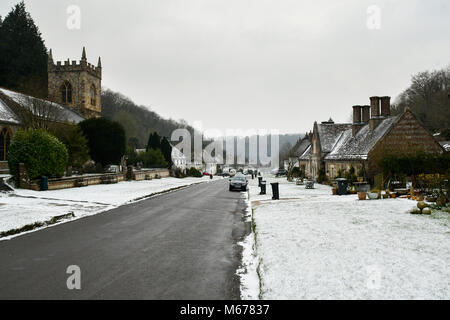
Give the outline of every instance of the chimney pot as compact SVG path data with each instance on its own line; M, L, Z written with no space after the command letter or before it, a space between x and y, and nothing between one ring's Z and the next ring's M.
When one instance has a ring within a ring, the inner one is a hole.
M374 97L370 97L371 114L371 118L378 118L380 114L380 97L376 96L372 96Z
M381 97L381 116L384 117L389 117L390 115L390 97L388 96L385 96Z
M366 105L362 106L362 122L364 123L368 123L370 118L370 107L369 105Z
M363 108L359 105L355 105L351 108L353 108L353 123L356 124L361 123L361 108Z

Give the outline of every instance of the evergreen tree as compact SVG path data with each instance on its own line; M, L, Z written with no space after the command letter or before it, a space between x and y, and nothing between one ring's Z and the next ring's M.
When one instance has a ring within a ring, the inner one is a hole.
M171 154L172 156L172 147L167 138L165 137L163 137L161 143L161 150L167 163L168 163L168 167L171 168L173 164Z
M0 86L23 92L32 95L45 98L47 95L47 50L38 28L29 14L26 10L23 0L12 9L0 24Z
M146 150L152 149L156 150L161 149L161 138L157 132L154 132L150 134L148 141Z
M91 159L98 163L102 164L103 166L111 164L118 164L125 153L126 149L125 132L123 128L119 123L102 118L92 118L83 121L78 124L83 132L84 136L87 138Z

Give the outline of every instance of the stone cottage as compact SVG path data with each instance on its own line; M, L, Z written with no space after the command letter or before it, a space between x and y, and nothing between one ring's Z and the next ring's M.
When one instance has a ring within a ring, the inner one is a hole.
M390 97L370 97L370 105L353 105L353 123L336 124L331 119L320 124L314 123L310 147L299 157L300 166L304 168L307 176L316 181L321 168L329 179L334 179L337 175L339 170L348 170L353 167L356 173L364 171L368 179L373 182L374 177L378 174L377 164L381 157L386 154L406 155L421 152L435 154L439 154L444 151L441 145L435 140L433 136L420 122L410 109L406 108L403 113L396 116L391 116Z

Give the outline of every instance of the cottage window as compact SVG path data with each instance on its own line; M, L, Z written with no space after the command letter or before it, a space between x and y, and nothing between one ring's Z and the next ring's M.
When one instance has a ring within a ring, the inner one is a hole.
M61 89L60 87L62 102L65 103L72 103L72 87L70 83L71 82L66 81L61 85Z
M1 132L0 133L0 161L6 161L7 159L7 153L9 146L11 138L11 136L9 131L7 128L3 128Z

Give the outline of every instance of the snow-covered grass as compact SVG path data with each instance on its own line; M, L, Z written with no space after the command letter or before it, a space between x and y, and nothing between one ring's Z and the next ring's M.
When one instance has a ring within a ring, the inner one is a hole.
M332 196L330 187L316 184L314 190L308 190L282 179L268 178L267 195L259 195L256 178L250 182L250 198L254 212L257 234L256 256L261 263L260 273L262 280L261 295L262 299L450 299L450 214L436 211L430 216L409 214L409 210L416 205L415 201L404 199L390 199L358 201L356 195L340 196ZM271 200L270 182L280 182L280 201Z
M76 219L86 216L96 214L151 195L173 189L191 185L191 184L210 181L209 177L197 178L189 178L179 179L170 177L168 178L140 181L126 181L115 184L107 184L95 185L79 188L64 189L60 190L38 191L20 189L16 189L12 192L0 192L0 232L23 227L25 225L48 220L53 217L73 212ZM12 237L0 238L0 240L8 239ZM221 177L214 177L214 179L221 179Z
M259 298L260 288L260 279L258 275L258 268L259 262L256 251L256 243L255 230L252 231L243 241L238 244L242 246L242 266L237 270L237 274L240 276L241 282L240 290L241 292L241 298L245 300L255 300ZM245 221L248 223L252 223L252 215L250 202L248 197L248 193L243 193L246 203Z

